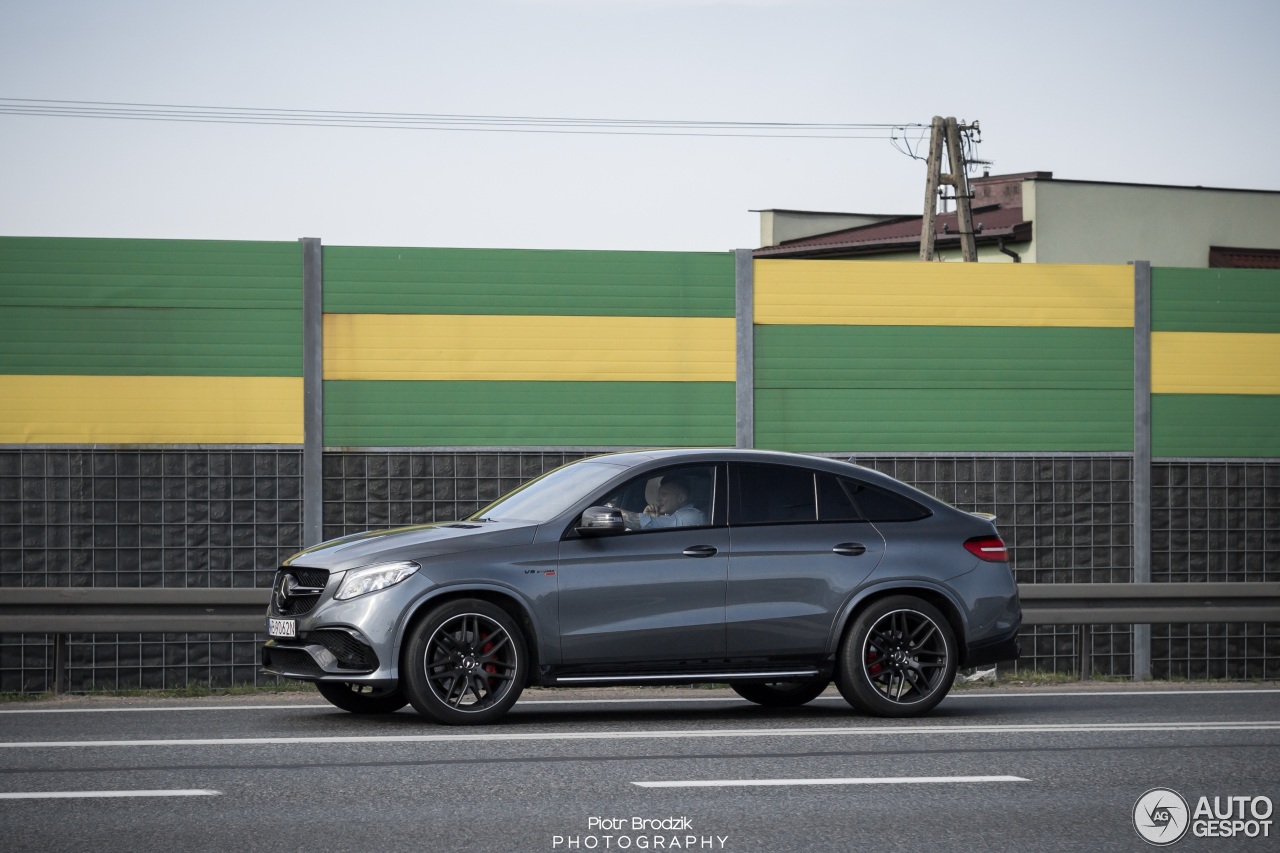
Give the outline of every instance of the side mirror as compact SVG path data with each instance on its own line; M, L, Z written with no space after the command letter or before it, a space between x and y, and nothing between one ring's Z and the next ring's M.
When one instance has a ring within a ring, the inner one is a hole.
M622 511L613 507L601 506L593 506L584 511L575 530L579 536L586 538L606 536L625 532L625 522Z

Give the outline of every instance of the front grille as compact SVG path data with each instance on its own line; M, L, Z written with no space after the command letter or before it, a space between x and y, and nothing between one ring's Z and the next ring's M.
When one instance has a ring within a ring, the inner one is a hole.
M286 571L294 576L303 587L323 588L327 583L330 574L328 570L320 569L297 567L289 567Z
M298 648L276 647L267 646L263 648L263 667L273 671L306 676L320 676L325 674L323 670L307 651Z
M306 639L307 643L315 643L323 646L334 655L337 660L339 668L352 670L371 671L377 669L378 660L372 648L344 631L334 630L320 630L309 633Z
M319 601L320 595L310 595L308 596L293 596L281 603L278 596L273 596L273 610L281 616L299 616L310 612Z
M280 593L283 575L291 575L297 586L322 591L327 583L329 575L328 570L297 567L288 567L278 571L274 580L271 601L271 608L274 615L289 617L303 615L310 612L320 600L321 592L307 593L295 593L283 599Z

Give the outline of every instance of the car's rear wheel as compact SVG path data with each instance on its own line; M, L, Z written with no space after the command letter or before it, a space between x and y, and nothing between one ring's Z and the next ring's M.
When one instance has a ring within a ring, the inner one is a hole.
M945 697L954 679L957 662L956 643L950 624L934 606L915 596L890 596L873 602L857 616L842 643L836 678L837 686L846 700L858 710L883 717L908 717L926 713Z
M497 720L515 703L523 689L527 671L526 646L522 632L514 619L501 608L484 600L460 599L443 604L431 611L415 629L407 646L403 667L405 691L411 704L422 714L449 725L485 724Z
M408 700L400 688L379 688L352 682L318 682L316 685L321 695L329 702L340 709L357 714L384 714L396 712L408 704Z
M731 682L730 687L741 697L757 704L768 707L797 707L808 703L821 694L831 682L829 678L820 676L807 681L761 682Z

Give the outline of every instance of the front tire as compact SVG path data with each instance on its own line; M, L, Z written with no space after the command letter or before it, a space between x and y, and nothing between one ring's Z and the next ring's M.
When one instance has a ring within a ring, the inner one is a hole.
M836 677L837 686L848 703L860 711L883 717L910 717L927 713L945 697L954 679L957 663L956 641L949 623L934 606L914 596L898 595L875 601L857 616L842 642Z
M809 681L791 682L731 682L730 687L742 698L765 707L782 708L798 707L806 704L819 696L829 685L831 679L820 676Z
M480 599L460 599L442 604L430 612L415 629L406 650L403 666L405 692L410 702L419 713L448 725L476 725L494 722L507 712L521 694L526 680L528 663L524 636L513 618L500 607Z
M316 686L321 695L329 702L342 710L357 714L385 714L394 713L408 704L408 700L400 688L376 688L352 682L317 682Z

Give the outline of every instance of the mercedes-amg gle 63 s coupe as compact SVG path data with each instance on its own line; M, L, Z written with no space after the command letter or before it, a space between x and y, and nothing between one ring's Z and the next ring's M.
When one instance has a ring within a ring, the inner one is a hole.
M531 481L464 520L361 533L323 543L288 558L275 576L262 655L266 671L314 683L329 702L352 713L390 713L410 704L423 715L444 724L477 724L497 721L528 687L726 683L745 699L767 706L799 706L817 697L833 680L849 705L867 714L901 718L925 713L944 698L960 669L1017 658L1021 609L1005 546L990 515L963 511L878 472L832 459L763 451L698 449L615 453L573 462Z

